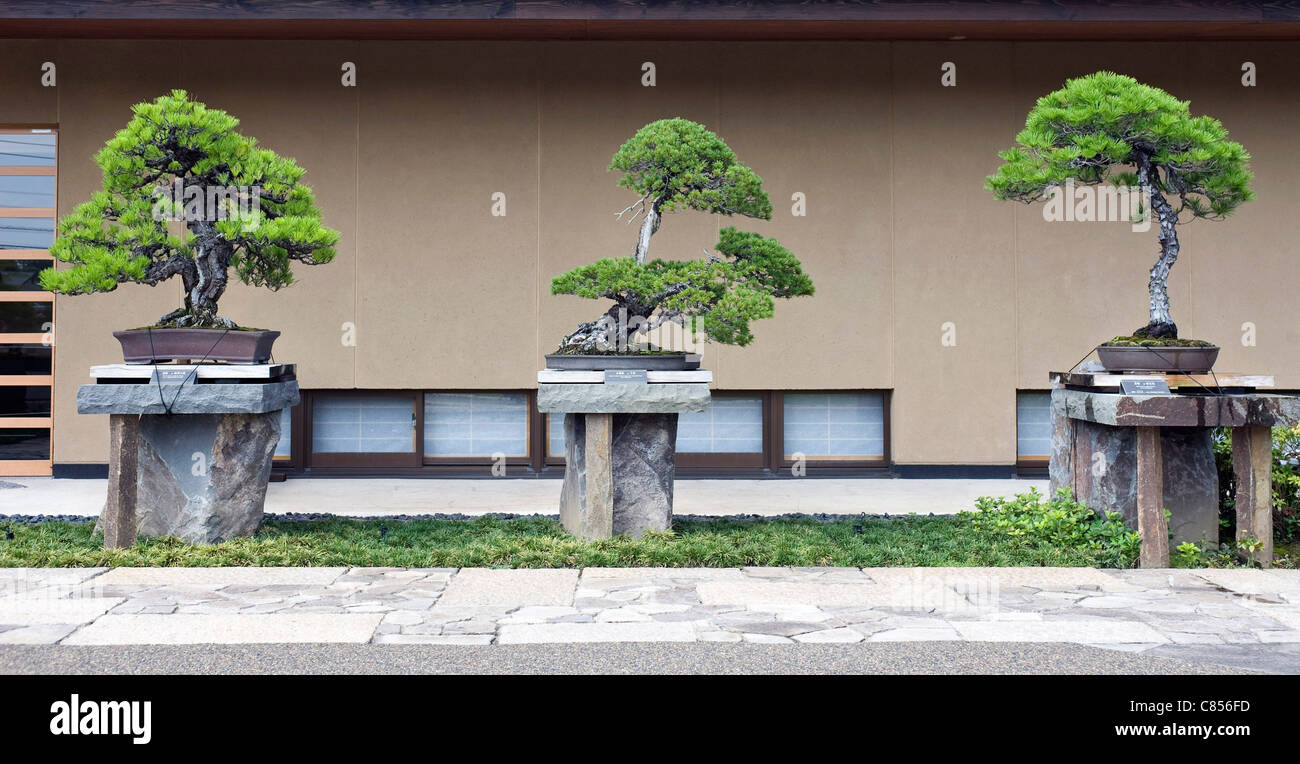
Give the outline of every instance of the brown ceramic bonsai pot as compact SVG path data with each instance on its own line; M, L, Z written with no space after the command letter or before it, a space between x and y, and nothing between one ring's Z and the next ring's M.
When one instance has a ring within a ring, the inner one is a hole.
M626 354L595 354L589 355L567 354L550 354L546 356L547 369L559 370L641 370L668 371L698 369L700 361L699 355L680 353L630 353Z
M1212 369L1220 350L1218 346L1183 347L1112 346L1101 345L1096 349L1101 364L1108 372L1147 372L1206 373Z
M186 359L197 361L202 360L249 364L264 363L271 358L272 345L281 332L260 330L177 328L147 328L113 332L122 347L125 363L139 364Z

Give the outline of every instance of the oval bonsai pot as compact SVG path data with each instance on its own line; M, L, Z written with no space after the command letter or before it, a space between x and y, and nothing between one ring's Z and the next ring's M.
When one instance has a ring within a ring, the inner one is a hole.
M1098 357L1103 367L1109 372L1168 372L1205 373L1212 369L1220 350L1218 346L1194 347L1102 346L1097 347Z
M113 334L121 344L125 363L142 364L183 359L217 361L250 364L264 363L270 360L272 345L281 332L260 330L181 328L116 330Z
M699 365L699 357L681 353L631 353L629 354L586 355L570 354L549 354L545 356L548 369L561 370L647 370L664 371L698 369Z

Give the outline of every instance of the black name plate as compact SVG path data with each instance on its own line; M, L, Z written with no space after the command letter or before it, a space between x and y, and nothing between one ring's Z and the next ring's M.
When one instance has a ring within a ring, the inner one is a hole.
M646 370L604 370L604 383L616 383L646 384L648 381L648 375Z
M1124 379L1121 383L1121 392L1126 395L1170 395L1171 391L1164 379Z

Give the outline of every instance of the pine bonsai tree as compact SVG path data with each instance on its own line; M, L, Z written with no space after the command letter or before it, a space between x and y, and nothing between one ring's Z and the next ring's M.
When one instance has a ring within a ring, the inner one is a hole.
M616 215L619 219L631 212L630 222L643 217L632 256L602 259L554 278L551 293L614 301L606 313L563 339L557 352L569 354L606 354L633 351L641 344L631 341L635 333L651 331L668 321L689 319L709 340L744 346L753 340L749 321L774 315L774 299L813 294L814 287L795 256L774 239L728 227L721 230L715 252L702 259L681 261L647 260L652 235L660 228L663 213L681 209L770 220L772 208L758 175L739 162L725 142L698 123L676 117L647 124L618 150L608 168L624 173L618 184L636 192L640 198Z
M1177 340L1179 331L1171 315L1167 287L1168 274L1180 254L1176 225L1191 218L1222 219L1251 198L1249 155L1240 144L1229 140L1222 124L1209 116L1191 117L1188 103L1127 76L1104 71L1067 81L1064 87L1037 100L1016 140L1017 147L998 154L1005 162L988 180L987 188L999 199L1031 203L1047 199L1053 189L1068 181L1084 185L1113 184L1141 189L1158 218L1160 254L1149 274L1149 323L1133 333L1136 338Z
M133 117L94 158L103 171L103 188L60 221L51 256L73 267L43 270L39 278L44 289L70 295L112 291L123 282L152 285L179 275L185 290L183 306L158 320L161 327L235 328L235 323L218 315L218 301L226 289L230 267L247 284L278 290L292 282L291 261L315 265L332 261L339 233L323 226L310 189L299 182L305 171L289 158L282 157L235 131L240 121L225 112L188 99L186 92L177 90L154 101L133 106Z

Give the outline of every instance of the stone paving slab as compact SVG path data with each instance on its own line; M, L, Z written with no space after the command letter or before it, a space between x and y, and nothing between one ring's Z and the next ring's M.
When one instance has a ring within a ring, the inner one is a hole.
M1300 593L1300 570L1219 569L1213 570L1197 571L1197 575L1210 583L1238 593L1262 595L1263 594Z
M349 571L342 567L119 567L102 574L100 578L103 584L149 585L229 585L242 584L265 585L327 585Z
M888 607L915 600L911 585L887 585L867 583L799 583L772 581L747 581L739 582L707 581L697 587L700 603L707 605L733 604L744 605L826 605L847 606L854 605Z
M430 569L328 568L0 569L0 637L6 644L178 644L282 642L352 642L473 645L566 642L681 641L784 644L946 640L1081 643L1139 652L1161 645L1263 646L1300 644L1300 601L1286 598L1298 579L1292 571L937 568L933 569L757 567L749 568Z
M70 635L62 643L74 645L149 644L239 644L278 643L370 643L382 614L201 614L179 615L137 614L133 615L106 615Z
M451 580L435 606L482 606L565 605L572 604L579 575L577 570L559 569L537 570L503 570L475 568L462 570Z
M995 582L1002 587L1030 587L1038 589L1067 589L1083 587L1105 588L1125 585L1122 579L1097 569L1088 567L1070 568L1053 567L1011 568L936 567L932 568L865 568L862 572L873 581L882 584L900 584L935 580L957 582Z
M125 600L118 598L59 599L43 597L11 597L0 600L0 624L25 626L49 624L76 624L87 623L101 616Z

